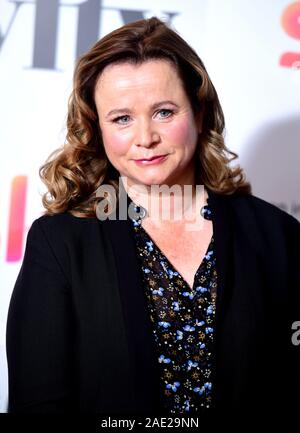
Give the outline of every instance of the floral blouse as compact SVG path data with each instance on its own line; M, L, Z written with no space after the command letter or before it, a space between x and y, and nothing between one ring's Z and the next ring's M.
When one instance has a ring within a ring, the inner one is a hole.
M211 381L212 371L212 349L213 345L217 275L215 265L214 242L213 236L203 259L195 275L192 289L172 265L141 225L141 218L132 219L137 250L142 272L144 285L157 351L157 358L161 368L161 383L165 408L170 413L192 413L204 408L210 408L212 404L212 395L213 385ZM202 216L207 219L212 219L212 213L210 208L207 204L203 209Z

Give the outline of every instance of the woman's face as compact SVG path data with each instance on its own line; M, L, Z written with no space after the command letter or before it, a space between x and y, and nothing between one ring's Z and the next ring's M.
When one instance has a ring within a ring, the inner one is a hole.
M94 94L104 146L108 158L113 166L119 171L120 175L126 177L128 186L139 184L147 185L158 184L175 185L194 184L194 166L193 157L196 147L198 134L201 130L200 122L195 119L192 108L181 81L174 67L170 62L163 60L151 60L138 65L126 63L108 65L103 71L97 81ZM147 159L161 155L165 157L149 162L136 160Z

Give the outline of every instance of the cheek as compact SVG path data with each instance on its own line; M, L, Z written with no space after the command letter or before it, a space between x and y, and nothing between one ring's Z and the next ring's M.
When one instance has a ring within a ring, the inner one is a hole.
M174 147L185 147L189 146L194 145L197 137L197 134L194 127L188 119L183 119L179 122L175 123L168 128L167 133L168 140L173 143Z
M126 154L130 146L130 142L129 137L126 136L126 134L114 131L115 132L104 130L102 130L102 136L104 145L107 155L113 155L120 156Z

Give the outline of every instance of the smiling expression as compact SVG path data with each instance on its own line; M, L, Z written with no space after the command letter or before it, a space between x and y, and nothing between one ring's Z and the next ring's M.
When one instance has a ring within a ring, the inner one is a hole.
M166 60L149 60L137 65L128 62L106 66L97 81L94 95L104 147L108 158L113 166L117 169L121 176L126 176L128 184L157 185L194 184L194 155L197 144L198 135L201 131L200 121L195 117L188 97L184 89L183 84L173 64ZM149 159L157 156L164 156L163 158L155 159L150 162L136 161L142 159Z

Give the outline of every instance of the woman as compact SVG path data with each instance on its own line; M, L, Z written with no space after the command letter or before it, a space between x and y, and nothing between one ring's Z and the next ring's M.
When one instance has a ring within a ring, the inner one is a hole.
M292 323L300 319L300 285L299 258L300 224L292 216L254 196L241 168L228 164L238 156L226 148L223 137L224 119L216 91L201 60L192 48L175 32L159 19L154 17L125 25L104 37L79 59L75 70L73 91L69 103L67 140L64 146L53 154L39 171L49 191L43 198L46 214L33 222L28 234L24 259L12 295L7 324L7 349L9 376L9 412L63 413L72 412L120 414L195 414L216 409L255 411L296 406L300 380L298 347L292 344ZM169 216L161 215L167 198ZM185 201L180 200L186 187L191 187ZM156 186L165 187L161 196Z

